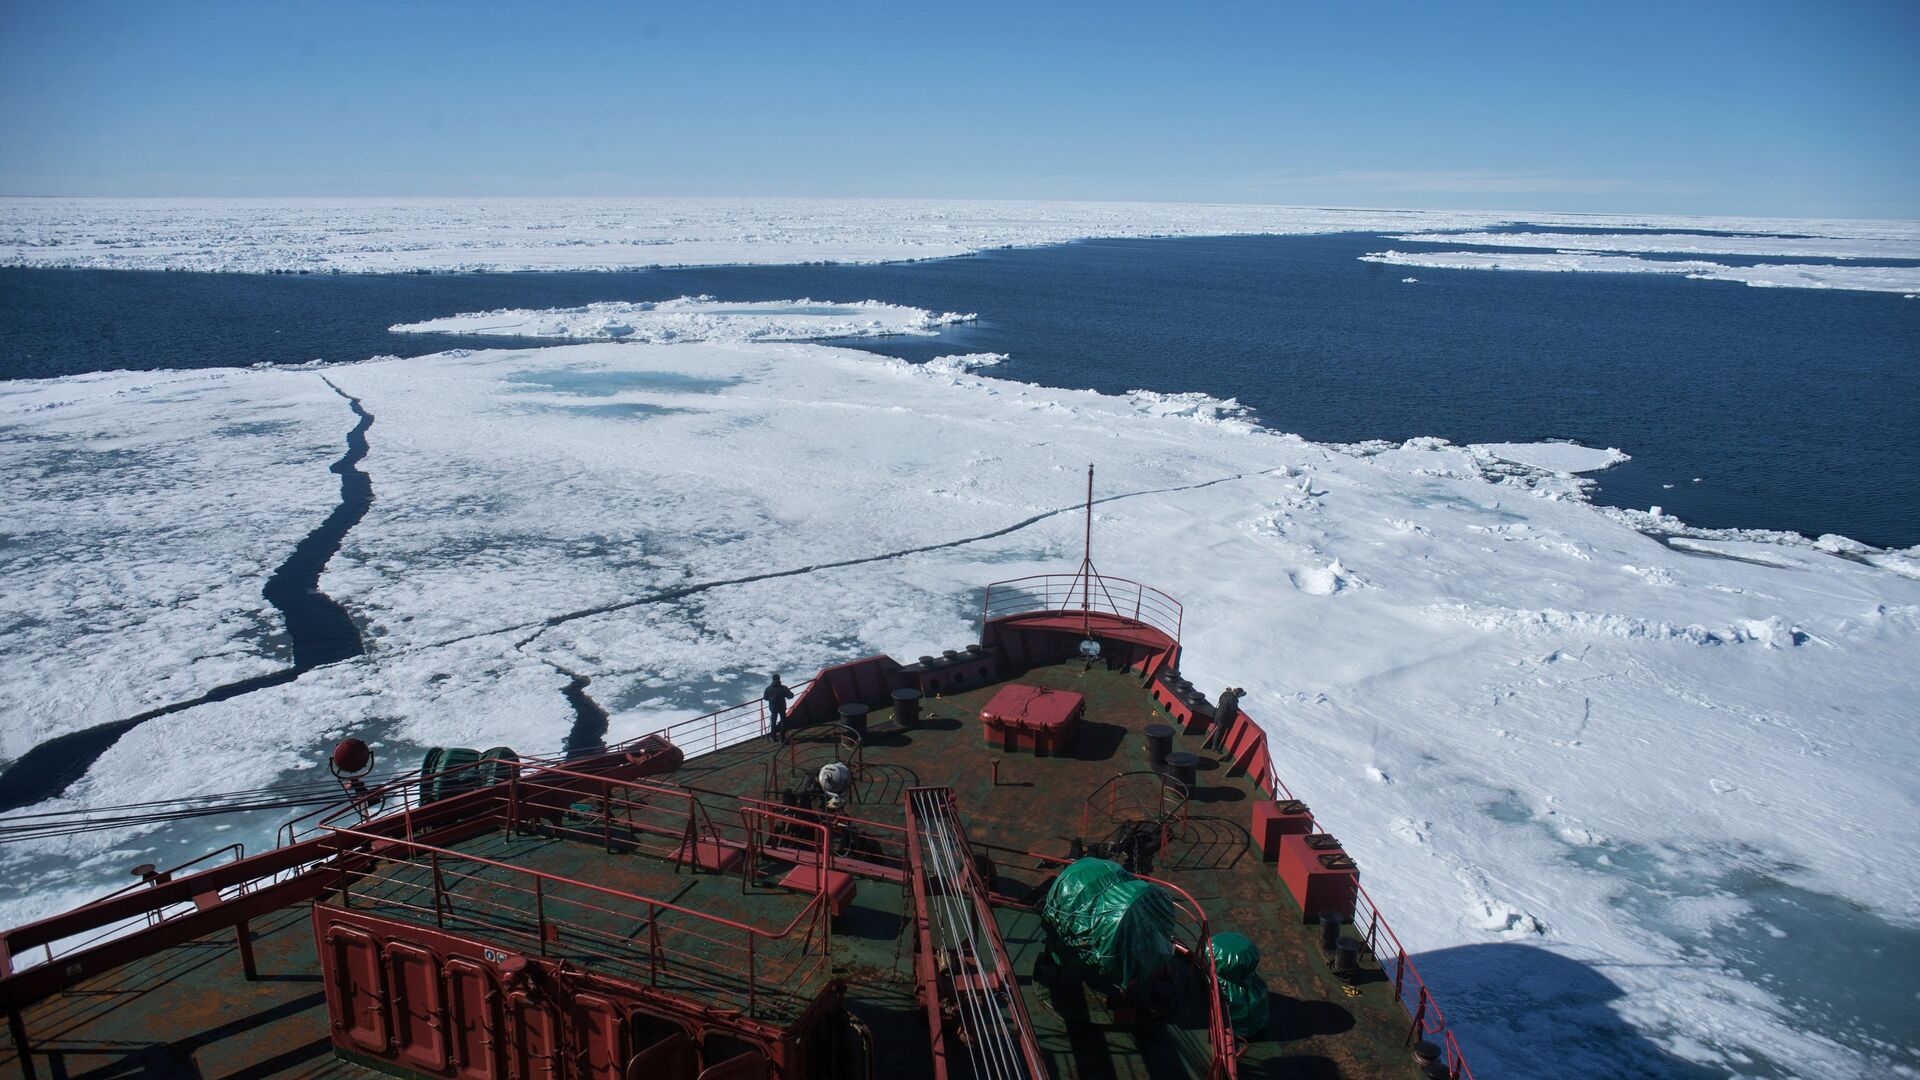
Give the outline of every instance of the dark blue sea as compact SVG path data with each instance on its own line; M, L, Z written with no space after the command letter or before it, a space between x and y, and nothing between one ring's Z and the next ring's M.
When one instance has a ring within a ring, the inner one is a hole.
M1397 245L1378 235L1092 241L908 264L736 267L620 273L280 276L0 269L0 378L39 377L124 368L184 368L428 353L449 348L528 344L520 340L389 334L388 325L499 307L539 308L708 294L727 300L876 300L981 316L936 338L870 339L849 344L914 361L959 351L1006 352L1014 359L993 374L1049 385L1100 390L1202 391L1248 404L1265 424L1316 440L1353 441L1435 435L1459 442L1564 439L1625 449L1635 460L1599 476L1598 502L1640 508L1657 504L1691 524L1838 533L1883 547L1920 544L1920 303L1889 294L1757 288L1664 275L1412 269L1359 262L1357 255Z

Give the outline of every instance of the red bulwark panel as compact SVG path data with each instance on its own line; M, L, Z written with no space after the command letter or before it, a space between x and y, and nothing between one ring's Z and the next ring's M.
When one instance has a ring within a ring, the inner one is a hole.
M1084 708L1084 697L1076 692L1047 689L1020 684L1012 684L1000 689L981 710L983 732L989 745L1010 752L1030 749L1037 757L1061 753L1071 744Z
M1302 910L1303 921L1314 922L1322 911L1335 910L1344 920L1352 917L1356 900L1358 872L1351 860L1330 836L1324 834L1282 835L1277 870Z
M438 963L433 954L422 948L402 943L389 943L384 950L390 979L394 1048L400 1062L437 1073L448 1067L448 1049L443 1021L444 1003Z
M455 1076L463 1080L500 1080L505 1075L499 1053L503 1036L497 989L489 972L479 964L463 959L452 959L445 964L451 1008L451 1030L455 1062Z
M551 1006L542 1001L537 1001L520 990L508 995L507 1006L514 1028L513 1046L515 1073L520 1080L559 1080L562 1074L560 1059L561 1043L558 1019Z
M326 981L326 994L337 1039L344 1039L355 1049L382 1055L388 1050L387 1000L378 945L371 935L351 928L333 927L327 930L323 977Z

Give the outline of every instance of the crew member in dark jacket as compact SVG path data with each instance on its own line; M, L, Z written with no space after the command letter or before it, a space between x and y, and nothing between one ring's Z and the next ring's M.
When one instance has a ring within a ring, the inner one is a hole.
M1245 691L1241 688L1229 688L1222 691L1219 696L1214 725L1209 729L1204 745L1206 749L1219 750L1226 749L1227 734L1238 715L1238 702Z
M767 737L770 741L779 742L783 741L784 735L783 730L787 705L794 695L792 691L782 683L780 675L776 672L763 694L769 716L769 729Z

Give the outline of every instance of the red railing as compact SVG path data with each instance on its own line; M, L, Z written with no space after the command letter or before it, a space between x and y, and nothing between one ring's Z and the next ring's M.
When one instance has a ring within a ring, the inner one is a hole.
M690 758L766 735L767 726L765 701L755 699L674 723L610 746L592 756L633 751L648 739L663 739ZM354 801L359 805L370 807L373 813L383 814L417 807L419 770L412 770L391 776ZM319 833L318 820L334 816L340 809L340 804L332 804L291 819L280 827L276 846L284 847ZM568 759L563 755L524 757L523 766L561 766ZM446 776L481 767L494 768L497 763L485 761L448 770L438 775ZM793 687L796 697L812 686L810 679Z
M450 923L484 931L490 938L516 943L529 954L583 956L633 980L658 987L662 981L737 1002L752 1016L763 1015L763 999L794 1001L783 990L799 995L831 963L828 897L814 892L785 927L772 931L721 918L665 901L418 842L394 846L372 856L366 869L342 870L339 890L343 906L372 903L380 909L402 909L444 930ZM643 937L602 929L591 923L602 918L647 929Z
M95 932L83 937L79 935L41 944L38 957L31 953L10 957L11 971L18 971L68 955L131 932L152 927L201 909L194 900L179 900L129 915L108 924L91 927ZM81 910L170 883L181 871L230 855L233 863L245 858L243 845L236 843L212 851L164 870L159 870L137 882L89 901L76 911ZM222 900L242 895L254 888L255 882L239 881L219 889L218 894Z
M814 856L813 892L786 926L771 930L702 912L664 900L541 871L418 839L407 820L403 839L362 829L356 823L320 822L320 829L361 842L367 857L357 864L340 863L337 889L344 907L359 901L403 911L443 929L451 923L515 944L530 953L584 957L634 980L729 998L757 1017L768 1000L795 1001L781 991L806 988L832 961L826 872L833 854L825 825L758 807L741 807L742 888L757 870L753 834L777 825L787 837L803 832L809 839L785 844L780 852ZM507 829L536 816L572 815L586 821L584 828L552 823L553 832L602 841L612 846L645 849L644 836L736 843L692 794L675 788L544 767L521 769L491 792L502 805L494 812ZM601 929L596 922L646 927L645 936ZM566 798L565 806L542 801L550 793ZM666 857L679 858L679 844ZM661 825L677 819L684 827Z
M1184 831L1189 793L1185 784L1156 770L1136 770L1116 774L1097 787L1083 802L1080 836L1091 839L1095 835L1092 828L1094 814L1099 813L1106 821L1116 823L1154 823L1160 828L1160 850L1166 850L1173 836L1172 827L1177 823Z
M1440 1040L1455 1080L1472 1080L1472 1073L1451 1031L1446 1031L1444 1014L1394 932L1363 886L1356 886L1357 893L1353 924L1357 931L1364 927L1364 942L1385 973L1392 979L1395 997L1412 1019L1407 1041L1420 1037ZM1299 801L1277 774L1271 777L1267 793L1276 799ZM1326 831L1309 810L1308 818L1314 832ZM1248 725L1257 723L1243 711L1241 716Z
M1204 908L1182 888L1167 881L1136 873L1137 878L1166 890L1172 899L1176 917L1173 939L1174 951L1202 968L1209 991L1208 1025L1210 1050L1208 1080L1234 1080L1237 1076L1237 1059L1241 1048L1231 1031L1215 964L1209 944L1211 937L1210 925ZM1022 852L1038 864L1067 865L1071 860L1036 852ZM996 850L1009 850L988 845L981 845ZM1033 905L1018 905L1034 911Z
M671 724L646 734L608 747L606 752L621 752L632 748L647 738L658 737L666 739L690 758L728 747L766 734L768 729L765 701L754 699ZM812 679L791 686L796 704L812 685Z
M1177 643L1181 635L1183 612L1180 603L1160 590L1131 580L1097 575L1074 574L1070 575L1039 575L988 584L982 604L982 624L995 618L1036 611L1089 611L1121 616L1157 629Z

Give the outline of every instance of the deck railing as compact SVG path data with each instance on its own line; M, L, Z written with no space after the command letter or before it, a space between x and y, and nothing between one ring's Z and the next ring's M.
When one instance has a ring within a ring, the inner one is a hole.
M1117 773L1097 787L1083 802L1080 837L1093 839L1095 814L1103 821L1117 824L1134 823L1152 823L1160 829L1159 850L1166 850L1175 833L1175 825L1183 831L1186 823L1189 794L1187 787L1178 780L1158 771L1149 769Z
M982 605L982 623L1005 616L1036 611L1087 611L1122 616L1155 628L1177 643L1181 636L1183 613L1180 603L1160 590L1135 581L1095 574L1039 575L991 583L986 589Z
M1208 1023L1210 1044L1212 1051L1207 1080L1233 1080L1237 1075L1237 1059L1241 1048L1232 1033L1211 947L1211 930L1205 911L1186 891L1168 882L1142 875L1143 879L1165 888L1173 897L1176 915L1174 946L1177 952L1184 952L1203 976L1209 993Z
M735 1002L757 1017L771 1000L793 1000L787 992L806 986L831 963L831 933L824 861L831 856L820 824L787 817L781 826L818 832L815 842L796 846L821 853L813 890L787 925L770 930L659 899L427 842L411 834L397 839L344 824L322 823L321 828L363 844L367 857L356 865L340 864L336 888L344 907L371 904L401 910L441 928L456 927L515 944L530 955L583 957L635 981L709 994ZM652 787L574 773L574 779L603 782L585 830L559 827L560 834L583 832L612 841L613 833L600 827L650 805L630 796ZM519 800L540 795L542 781L516 779L495 789L503 825ZM610 922L627 927L645 927L645 934L614 932L594 924ZM682 794L663 787L643 792L649 798ZM696 826L700 811L688 809L686 820ZM534 805L522 812L548 812L551 808Z
M600 753L620 753L634 750L650 739L664 739L689 759L766 735L768 719L764 700L756 699L672 723L607 747ZM419 770L411 770L390 776L352 801L381 814L417 807ZM338 802L292 818L279 828L277 846L284 847L320 833L319 820L334 816L342 807ZM559 766L567 760L565 755L524 757L524 765ZM481 767L495 767L490 760L450 769L440 775L446 776ZM793 686L796 698L811 686L812 679Z
M103 925L91 927L89 933L42 944L38 950L9 958L10 970L18 971L62 957L138 930L149 928L202 909L194 900L182 900L137 912ZM170 883L183 871L198 867L203 868L226 855L234 863L245 858L244 845L233 843L163 870L156 870L141 880L88 902L84 907L91 907ZM221 900L228 900L251 891L255 882L239 881L217 890Z
M1204 908L1185 890L1167 881L1137 873L1136 878L1164 889L1172 899L1176 917L1172 940L1176 954L1187 958L1204 978L1208 989L1208 1019L1209 1065L1206 1080L1234 1080L1237 1076L1237 1058L1242 1048L1231 1031L1225 1002L1219 986L1217 970L1209 945L1211 938L1210 924ZM1036 852L1019 852L1039 865L1065 866L1072 860ZM994 850L1011 851L982 845ZM1038 910L1029 903L1028 910Z
M1395 999L1406 1011L1412 1021L1406 1041L1411 1042L1417 1037L1440 1041L1455 1080L1472 1080L1472 1072L1460 1050L1452 1032L1446 1030L1444 1014L1386 919L1363 886L1357 886L1353 926L1363 934L1366 947L1393 982ZM1298 800L1276 772L1266 786L1268 794L1277 800ZM1309 810L1308 819L1314 832L1326 831ZM1257 723L1243 711L1242 716L1247 724Z
M675 722L645 734L608 747L609 753L630 750L647 738L664 738L690 758L732 746L768 734L768 716L764 700L755 699L725 707L699 716ZM812 679L791 686L795 702L811 687Z

